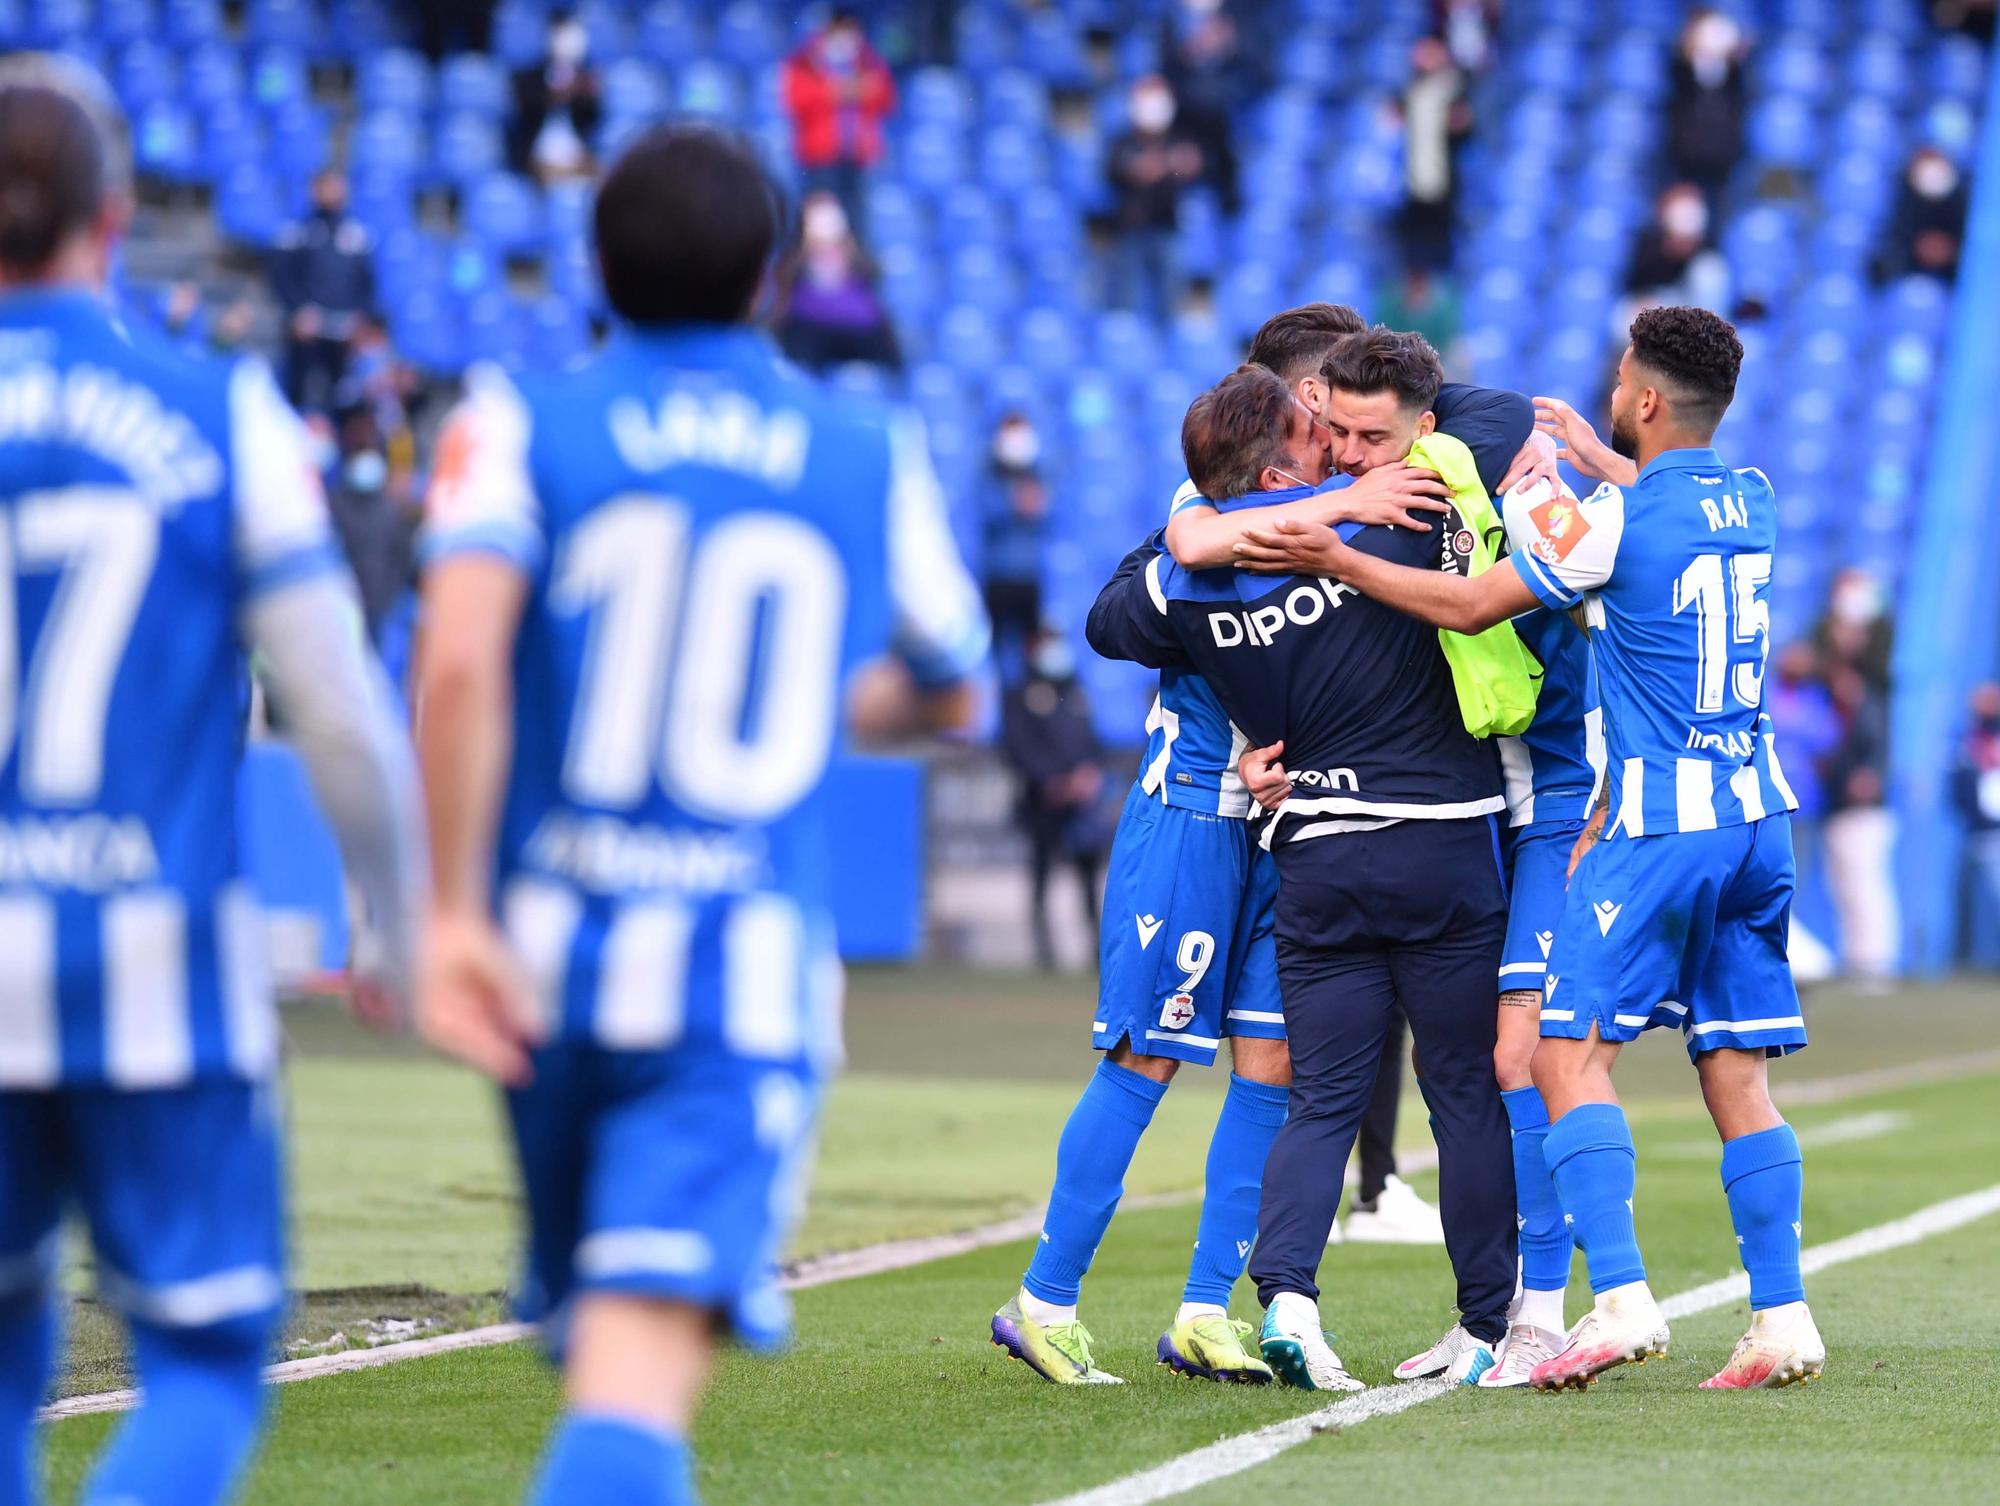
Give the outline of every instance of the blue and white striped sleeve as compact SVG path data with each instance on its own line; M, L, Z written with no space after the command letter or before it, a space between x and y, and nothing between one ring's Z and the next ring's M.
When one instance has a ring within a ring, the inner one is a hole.
M887 520L888 584L895 616L894 650L923 689L943 689L967 679L982 665L990 648L990 628L981 595L959 554L948 523L942 489L931 460L921 421L904 413L892 420L889 431L890 469Z
M1200 493L1191 478L1184 481L1175 494L1170 505L1169 519L1179 515L1184 511L1197 506L1213 508L1213 503Z
M280 393L266 366L246 360L232 371L227 395L232 465L233 546L246 600L303 580L345 569L345 561L334 535L321 481L310 460L303 425Z
M1579 500L1565 487L1557 490L1544 481L1528 491L1508 496L1502 509L1510 540L1512 566L1539 600L1556 610L1569 608L1610 579L1622 538L1624 522L1624 498L1621 489L1607 482L1587 497Z
M465 395L443 428L427 499L422 555L426 565L455 554L477 552L498 555L531 576L540 568L547 546L540 502L535 492L528 460L532 423L527 404L510 379L497 366L481 365L467 371Z

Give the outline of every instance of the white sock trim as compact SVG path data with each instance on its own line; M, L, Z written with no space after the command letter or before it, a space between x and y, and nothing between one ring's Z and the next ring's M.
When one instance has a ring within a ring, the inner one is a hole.
M1077 1304L1060 1305L1044 1301L1022 1286L1018 1294L1018 1303L1024 1315L1032 1321L1044 1327L1077 1321Z
M1216 1303L1184 1302L1179 1306L1174 1319L1175 1326L1201 1317L1227 1317L1226 1309Z
M1514 1321L1558 1333L1565 1332L1567 1326L1564 1321L1564 1301L1566 1293L1563 1289L1539 1290L1523 1288Z

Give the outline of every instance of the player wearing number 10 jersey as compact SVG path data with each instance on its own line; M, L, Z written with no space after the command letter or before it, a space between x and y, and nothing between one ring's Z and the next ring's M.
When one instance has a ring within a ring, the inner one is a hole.
M1534 1369L1530 1383L1548 1389L1587 1385L1602 1370L1665 1351L1668 1327L1648 1288L1634 1228L1634 1145L1610 1078L1619 1047L1664 1018L1658 1002L1673 1001L1723 1146L1721 1173L1750 1287L1752 1326L1710 1388L1780 1386L1819 1374L1826 1354L1804 1300L1800 1263L1802 1180L1798 1142L1769 1099L1766 1060L1804 1046L1805 1028L1785 951L1794 880L1789 814L1796 804L1779 764L1762 696L1776 520L1771 487L1760 472L1726 467L1710 440L1733 395L1743 348L1728 323L1700 308L1655 308L1635 319L1612 401L1612 445L1640 466L1631 486L1606 485L1579 503L1557 496L1530 510L1515 531L1514 569L1464 581L1394 570L1321 539L1300 546L1305 559L1372 596L1464 632L1539 605L1583 609L1593 643L1607 747L1608 836L1577 867L1550 955L1533 1074L1552 1119L1543 1150L1589 1270L1596 1306L1570 1332L1566 1349Z
M753 156L706 128L649 131L614 166L595 202L596 239L608 297L622 324L601 354L569 372L513 381L479 372L447 431L432 493L419 737L441 881L420 1010L430 1037L504 1081L531 1220L525 1304L566 1355L569 1404L534 1499L661 1506L691 1499L684 1439L719 1323L761 1346L787 1327L773 1262L800 1198L820 1088L838 1053L839 968L828 906L839 863L816 802L850 702L857 730L895 732L963 717L963 681L984 659L988 632L975 590L952 548L920 433L805 379L745 323L777 226L775 207ZM850 674L894 646L907 672L872 665L849 703Z

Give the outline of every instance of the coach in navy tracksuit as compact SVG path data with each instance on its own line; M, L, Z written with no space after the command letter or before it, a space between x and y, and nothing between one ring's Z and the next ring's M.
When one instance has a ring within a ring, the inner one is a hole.
M1205 677L1252 746L1283 740L1294 791L1263 834L1277 859L1281 885L1276 919L1282 992L1294 1073L1288 1118L1267 1161L1257 1243L1249 1268L1267 1308L1284 1292L1317 1302L1316 1271L1337 1209L1340 1179L1372 1087L1391 1012L1400 1006L1415 1036L1419 1075L1439 1140L1441 1209L1464 1329L1489 1343L1502 1338L1517 1268L1510 1135L1492 1065L1496 1028L1492 999L1507 914L1493 815L1505 807L1496 749L1466 732L1435 630L1329 580L1248 574L1228 568L1187 573L1149 542L1122 563L1089 614L1088 641L1102 655L1157 667L1188 664ZM1191 475L1207 496L1243 496L1297 416L1290 391L1270 373L1246 366L1195 403L1182 433ZM1405 564L1438 565L1453 532L1342 525L1353 546ZM1261 490L1240 505L1265 506L1288 497Z

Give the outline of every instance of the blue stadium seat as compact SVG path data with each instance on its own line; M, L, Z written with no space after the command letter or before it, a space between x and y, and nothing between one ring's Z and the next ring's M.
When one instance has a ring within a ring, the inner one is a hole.
M1158 331L1151 321L1130 310L1114 309L1104 313L1097 322L1094 332L1094 352L1097 363L1117 378L1134 379L1150 376L1160 365L1160 343Z
M602 74L602 101L607 115L656 118L671 108L673 97L671 80L658 64L642 58L626 58L609 65Z
M1090 79L1090 66L1076 27L1062 6L1045 6L1028 12L1023 21L1022 38L1018 54L1020 61L1057 87L1074 88L1086 86Z
M100 41L111 46L120 46L156 35L159 27L158 14L151 0L99 0L94 31Z
M330 154L327 128L317 109L309 104L301 102L293 107L273 112L271 118L272 166L280 173L295 180L308 177L328 162ZM366 160L372 165L376 159L370 155ZM356 160L361 160L357 147Z
M180 84L179 62L174 54L156 42L143 40L129 46L119 56L111 78L119 99L129 116L136 117L154 104L173 102L178 96Z
M526 256L539 251L546 240L546 227L541 200L536 190L523 179L509 172L495 172L478 178L462 189L461 224L466 231L509 256Z
M394 48L362 57L356 71L356 94L359 105L364 111L393 110L414 114L421 112L429 106L431 95L431 73L429 64L421 54L409 49Z
M1044 81L1028 71L1017 69L1001 69L985 78L983 103L985 118L989 125L1013 127L1032 132L1041 132L1047 124L1048 92Z
M981 309L997 322L1009 320L1020 301L1021 293L1011 262L991 244L977 243L963 246L951 255L947 275L947 293L952 302Z
M254 108L240 99L214 101L198 115L201 137L197 176L211 183L239 163L267 163L269 155L265 129Z
M162 100L152 104L134 117L132 134L135 166L141 171L169 183L192 182L199 165L199 134L193 113L178 104Z
M953 69L926 66L911 73L902 87L902 109L911 128L932 127L962 133L970 124L973 112L973 101L967 79Z
M226 36L227 28L219 0L164 0L162 11L162 33L169 41L185 46Z
M959 139L951 130L933 125L915 126L903 136L898 154L899 174L912 188L929 195L938 195L964 181L969 175Z
M1014 244L1023 255L1031 255L1048 250L1063 251L1075 249L1081 237L1081 225L1076 211L1054 187L1045 185L1025 191L1015 203Z
M994 246L1003 239L1001 217L993 201L981 188L969 183L950 188L938 201L937 241L939 248L949 253L968 246Z
M783 53L785 38L771 14L753 0L732 0L715 19L711 44L717 56L747 71L755 71L776 60Z
M565 365L588 350L591 338L588 322L580 309L567 298L550 293L535 301L529 311L530 348L536 369L549 370Z
M458 53L444 58L435 75L437 100L440 110L503 117L512 109L511 83L501 67L490 55L478 53Z
M677 75L675 91L680 110L689 117L724 124L736 124L743 115L744 95L742 81L732 69L707 59L697 59L687 64Z
M1893 102L1901 101L1907 94L1914 77L1908 58L1901 46L1889 37L1869 36L1845 48L1844 85L1850 93Z
M363 115L350 133L349 152L351 160L384 172L394 172L412 179L422 172L427 158L425 132L419 119L399 111L377 110Z
M449 184L462 186L473 180L501 169L505 165L501 128L490 118L469 114L456 114L444 118L439 125L434 145L434 166L439 177Z
M492 247L468 235L461 235L443 246L443 278L450 290L464 299L469 299L501 286L504 281L503 268Z
M1038 307L1028 311L1018 323L1016 344L1019 357L1024 365L1045 379L1065 377L1077 363L1079 348L1071 320L1063 313L1050 308Z
M317 47L322 41L318 7L307 0L250 0L245 12L244 36L250 43L304 51Z
M224 103L239 103L247 94L240 52L227 41L211 40L191 48L185 58L182 76L182 91L186 102L203 111Z
M418 289L391 310L391 331L398 348L415 366L439 374L461 372L466 363L465 348L454 305L439 290L427 287Z
M1987 63L1986 53L1972 37L1952 36L1939 39L1931 55L1926 87L1928 94L1975 102L1984 88Z
M248 77L249 95L264 109L275 112L300 104L311 105L311 88L309 72L303 53L287 45L271 44L259 48L251 61Z
M545 55L548 26L546 7L535 0L501 0L493 15L491 42L494 55L508 68L530 67Z
M639 12L637 42L641 54L673 66L696 54L705 43L696 8L680 0L656 0Z
M940 358L963 374L984 373L1004 359L1004 344L992 318L985 310L959 305L948 310L939 323L937 333L937 350Z
M1750 156L1758 163L1768 166L1802 169L1814 166L1823 151L1823 141L1812 111L1805 101L1790 95L1770 96L1750 111L1747 134Z
M225 234L235 241L256 249L269 248L286 218L280 187L261 166L254 162L240 162L225 173L215 187L215 210L218 223Z
M390 9L390 0L331 0L325 31L326 44L331 55L351 58L364 59L407 44L408 7L399 13Z
M386 170L369 161L358 165L349 182L349 211L379 238L392 231L412 225L415 219L415 202L408 178L392 170Z
M1788 33L1761 47L1752 56L1751 65L1758 87L1769 92L1789 95L1811 103L1821 102L1832 81L1832 73L1820 40L1809 33Z

